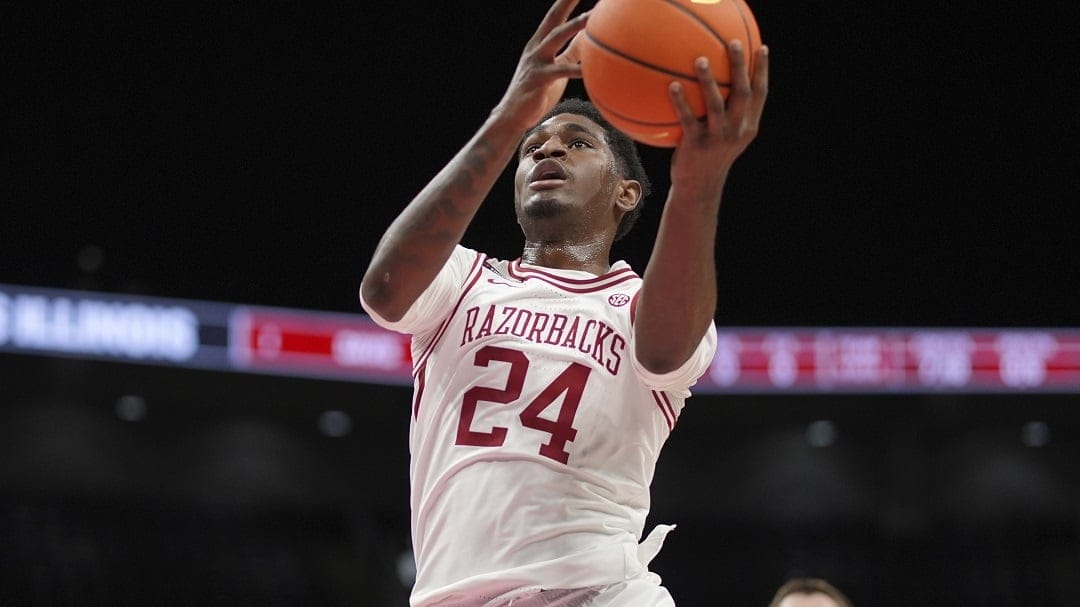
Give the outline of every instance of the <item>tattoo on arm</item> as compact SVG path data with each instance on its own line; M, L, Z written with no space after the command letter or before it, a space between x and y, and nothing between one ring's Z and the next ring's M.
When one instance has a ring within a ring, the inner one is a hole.
M405 226L405 231L412 240L439 245L456 242L481 203L491 185L483 186L483 181L495 182L501 169L495 165L498 159L489 145L481 140L469 151L450 165L445 186L435 193L436 197L411 217L411 222Z

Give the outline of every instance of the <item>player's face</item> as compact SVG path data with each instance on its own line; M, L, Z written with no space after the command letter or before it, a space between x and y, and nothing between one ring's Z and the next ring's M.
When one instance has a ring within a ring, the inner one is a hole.
M573 114L559 114L542 123L526 135L518 152L518 165L515 176L516 209L518 220L528 237L555 238L566 231L591 233L608 230L617 225L618 217L614 210L620 180L613 152L606 142L603 129L589 118Z

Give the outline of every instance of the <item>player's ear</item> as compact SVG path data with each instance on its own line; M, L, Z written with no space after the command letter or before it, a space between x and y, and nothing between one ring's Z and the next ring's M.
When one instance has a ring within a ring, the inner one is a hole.
M623 213L628 212L635 208L641 202L642 194L642 188L640 182L630 179L624 179L619 182L618 195L616 201L616 205Z

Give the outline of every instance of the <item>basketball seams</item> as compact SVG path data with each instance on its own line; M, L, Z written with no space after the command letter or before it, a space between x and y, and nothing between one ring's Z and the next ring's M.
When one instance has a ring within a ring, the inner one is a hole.
M644 61L612 47L593 36L589 30L585 30L584 33L587 39L597 47L625 60L655 71L690 81L696 84L698 80L697 75L684 73ZM727 52L729 42L698 14L676 0L656 0L676 9L681 13L689 17L711 36L720 43ZM740 19L748 36L746 44L750 45L749 28L739 2L735 1L735 7ZM723 81L718 80L717 84L721 87L731 88L731 81Z
M594 98L592 102L605 112L618 120L624 121L635 125L647 127L677 127L681 124L678 120L669 122L647 122L624 115L614 110L614 109Z
M609 53L634 64L677 78L685 80L690 80L697 81L698 77L688 73L684 73L655 64L651 64L632 55L627 54L594 38L587 30L585 33L585 39L593 43L596 48Z
M700 92L700 80L690 59L705 55L713 65L713 80L726 100L734 86L734 73L728 68L730 41L746 38L746 48L752 53L761 43L756 31L757 24L749 7L743 0L725 0L724 5L703 7L692 3L700 0L609 0L598 4L589 25L585 28L581 54L585 89L591 100L612 124L639 142L660 147L675 147L681 132L681 122L671 106L670 82L681 82L686 88L695 114L702 115L702 100L694 91Z
M721 36L712 26L699 15L677 0L659 0L662 2L671 6L689 16L702 27L710 33L724 47L725 51L728 49L728 41Z

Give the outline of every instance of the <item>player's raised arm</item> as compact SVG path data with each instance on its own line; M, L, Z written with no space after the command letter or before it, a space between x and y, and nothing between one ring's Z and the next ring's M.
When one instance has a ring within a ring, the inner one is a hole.
M587 13L568 20L579 0L557 0L548 11L533 37L527 43L506 93L478 131L441 171L427 184L392 223L379 242L361 285L362 296L370 310L391 321L400 319L441 269L460 240L477 210L512 157L522 134L559 100L569 78L581 77L574 44L566 45L586 25ZM475 69L484 70L488 67L478 61Z
M684 133L674 152L671 169L671 184L651 258L645 273L636 311L635 335L637 359L651 372L662 373L676 369L689 358L714 318L717 298L715 247L716 228L722 192L730 167L756 136L768 89L768 59L766 46L759 49L752 78L748 73L744 45L734 42L729 46L733 87L726 104L706 60L702 57L694 64L705 95L707 117L699 121L686 101L684 88L678 83L671 84L671 93Z

